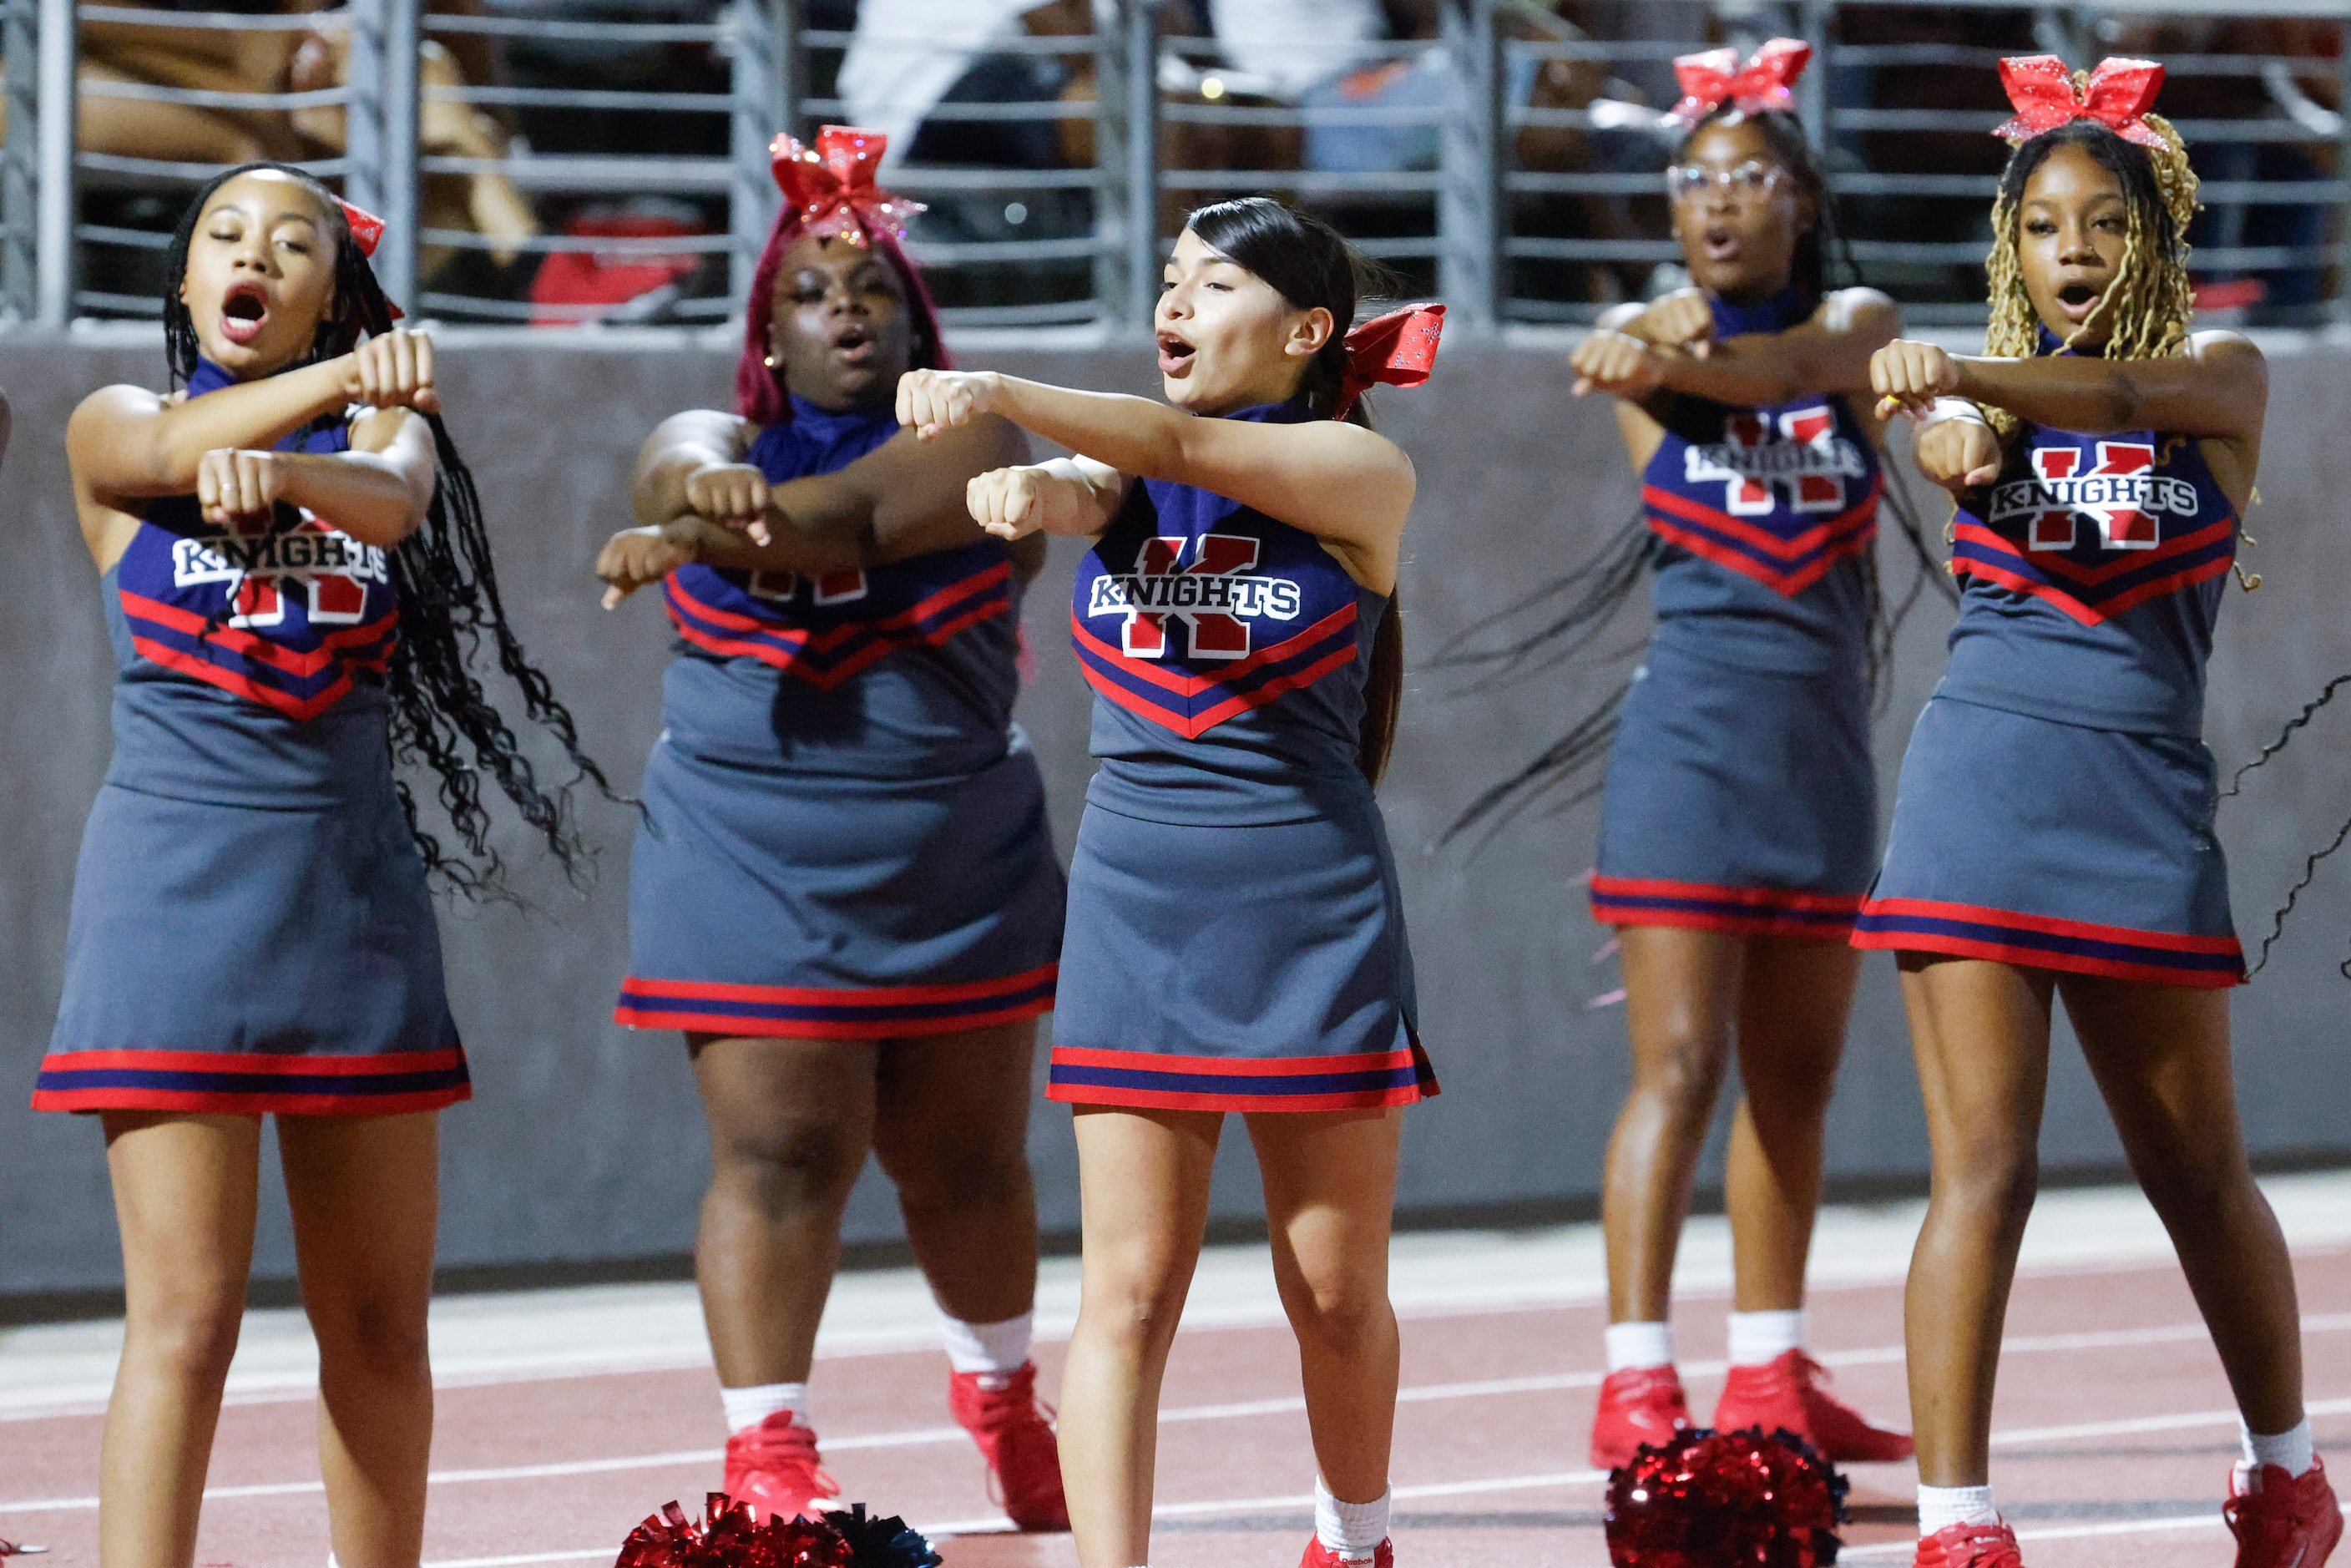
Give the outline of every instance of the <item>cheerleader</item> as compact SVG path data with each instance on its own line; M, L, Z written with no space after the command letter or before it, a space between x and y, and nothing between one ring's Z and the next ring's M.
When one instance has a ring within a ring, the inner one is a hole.
M709 1125L714 1166L696 1247L697 1270L728 1427L724 1491L787 1519L834 1500L807 1414L813 1344L840 1252L841 1211L870 1151L896 1185L911 1243L937 1299L953 1373L949 1404L984 1454L1010 1518L1024 1530L1067 1529L1053 1432L1038 1403L1029 1348L1038 1234L1026 1144L1036 1017L1052 1008L1064 890L1047 828L1041 775L1011 712L1017 691L1018 592L1039 558L983 535L963 504L968 480L1026 455L1019 431L993 417L926 444L901 433L891 406L901 373L948 364L929 297L898 240L912 206L874 187L883 137L830 126L811 151L778 137L773 168L788 200L756 270L733 413L692 411L665 421L643 449L632 497L642 526L614 538L600 563L611 602L660 580L677 638L632 864L630 967L616 1016L624 1026L683 1031Z
M1007 539L1043 532L1093 539L1076 577L1071 629L1081 669L1096 691L1092 750L1099 759L1077 843L1048 1098L1074 1104L1082 1200L1082 1303L1064 1375L1064 1472L1084 1568L1126 1568L1147 1562L1159 1384L1203 1234L1214 1155L1226 1112L1244 1112L1265 1185L1277 1283L1296 1333L1319 1472L1316 1534L1304 1563L1387 1563L1387 1468L1399 1364L1384 1276L1402 1108L1437 1091L1416 1031L1411 966L1395 873L1374 790L1394 732L1403 649L1393 594L1415 473L1401 449L1368 430L1357 396L1374 379L1417 382L1433 361L1441 311L1400 312L1347 337L1358 294L1354 258L1334 231L1257 196L1197 210L1176 244L1155 318L1167 403L1062 390L990 373L915 372L899 383L899 419L926 439L947 440L992 413L1073 450L1075 458L991 471L970 485L971 514Z
M1864 402L1871 352L1896 335L1896 308L1876 290L1823 287L1828 193L1788 101L1810 49L1780 38L1745 65L1728 49L1677 60L1687 134L1667 175L1675 230L1696 287L1609 313L1573 355L1577 395L1607 392L1641 487L1657 629L1620 710L1604 786L1593 916L1615 928L1623 956L1634 1085L1609 1146L1603 1200L1610 1287L1607 1368L1592 1433L1592 1463L1611 1469L1690 1423L1667 1322L1673 1265L1712 1110L1734 1053L1743 1091L1730 1136L1727 1186L1736 1266L1728 1376L1712 1425L1796 1431L1837 1462L1903 1459L1911 1445L1831 1397L1802 1338L1805 1269L1821 1184L1823 1132L1859 960L1845 942L1873 869L1876 832L1869 693L1878 592L1871 558L1882 487L1881 428Z
M2022 1559L1988 1487L1989 1428L2003 1312L2034 1190L2053 997L2063 999L2138 1179L2168 1229L2238 1401L2246 1441L2224 1508L2241 1568L2320 1568L2344 1529L2304 1410L2295 1281L2281 1231L2249 1168L2235 1110L2226 992L2242 977L2221 850L2212 834L2215 767L2199 737L2212 628L2256 476L2268 383L2261 352L2236 333L2192 332L2185 231L2196 209L2197 180L2174 129L2149 110L2164 76L2160 65L2113 58L2082 77L2048 56L2003 61L2002 77L2018 113L2000 131L2015 146L1992 212L1991 319L1984 358L1896 340L1875 357L1873 388L1920 421L1920 466L1957 496L1955 568L1966 584L1945 678L1919 718L1904 762L1887 849L1853 941L1897 952L1933 1147L1931 1200L1909 1273L1907 1349L1921 1470L1919 1568L2018 1568Z
M424 1330L435 1239L436 1111L469 1096L466 1062L445 997L427 873L475 893L497 891L482 775L494 779L567 869L585 871L564 793L541 791L507 723L467 669L466 649L486 635L526 702L592 780L566 714L506 626L473 485L441 424L430 340L402 331L365 259L382 226L294 169L261 163L227 172L200 190L172 238L162 317L173 394L113 385L83 401L67 431L76 501L118 662L114 758L90 815L77 871L60 1009L34 1107L100 1115L125 1260L126 1336L101 1448L99 1553L110 1568L188 1568L224 1381L237 1340L254 1239L263 1114L275 1113L304 1307L319 1341L321 1455L334 1556L348 1568L413 1568L420 1556L433 1402ZM427 763L462 844L445 847L421 831L394 761Z

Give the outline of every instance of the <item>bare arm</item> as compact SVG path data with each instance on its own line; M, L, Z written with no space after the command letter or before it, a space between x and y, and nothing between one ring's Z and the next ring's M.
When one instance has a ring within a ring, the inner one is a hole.
M108 502L189 494L195 490L198 467L205 454L221 449L267 449L322 413L341 410L350 399L344 360L339 359L184 400L171 400L146 389L122 385L105 387L84 400L69 420L67 435L68 457L78 481L93 497Z
M1938 397L1953 396L2004 409L2034 424L2092 434L2150 429L2170 434L2257 444L2265 414L2267 382L2265 361L2250 340L2231 331L2194 333L2186 353L2157 359L2110 361L2096 357L2057 355L2022 359L1952 356L1933 344L1903 340L1887 344L1873 361L1873 385L1887 413L1896 406L1923 414Z
M1955 395L2007 409L2032 423L2091 434L2151 428L2168 434L2258 442L2265 415L2267 383L2266 363L2256 346L2238 333L2216 330L2193 334L2186 354L2156 359L2116 361L2068 355L2021 360L1960 358Z
M967 512L988 532L1008 541L1041 543L1043 534L1093 538L1113 520L1132 483L1132 478L1099 463L1080 456L1000 469L974 477L967 489Z
M1871 355L1899 333L1899 314L1892 300L1875 289L1851 288L1826 298L1810 319L1782 332L1747 334L1713 343L1704 354L1678 353L1666 355L1661 383L1666 389L1738 407L1771 407L1808 395L1867 392Z
M695 410L664 422L641 453L632 499L640 526L613 536L598 558L597 574L608 583L605 608L685 563L814 574L866 568L976 542L984 536L967 504L967 486L977 476L1026 457L1026 444L1017 427L998 418L979 419L935 442L921 443L905 431L836 472L771 485L746 462L753 427L734 416ZM1016 554L1015 569L1032 578L1042 563L1032 549Z
M901 380L899 394L900 421L927 437L992 412L1124 476L1186 484L1229 498L1316 536L1332 549L1360 582L1384 592L1393 583L1403 529L1416 480L1410 460L1396 444L1367 430L1332 420L1287 425L1199 417L1147 399L1073 391L996 374L917 371Z
M683 530L696 542L695 559L720 567L815 573L863 568L972 543L979 533L965 505L965 486L975 475L1019 462L1028 454L1019 431L1003 419L985 418L927 444L904 432L841 470L770 486L743 461L751 442L748 422L707 411L694 411L664 423L642 452L632 499L641 525L662 527L693 517L717 528Z

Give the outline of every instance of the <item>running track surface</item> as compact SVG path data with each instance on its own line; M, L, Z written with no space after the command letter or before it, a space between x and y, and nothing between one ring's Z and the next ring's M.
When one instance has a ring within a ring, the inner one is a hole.
M2036 1568L2181 1568L2231 1561L2218 1511L2236 1440L2228 1391L2184 1286L2137 1195L2110 1191L2045 1198L2011 1308L1996 1420L1994 1485ZM425 1568L608 1563L632 1525L673 1497L698 1511L724 1437L707 1359L693 1348L690 1287L637 1287L465 1299L435 1311L436 1366L442 1381ZM1403 1568L1509 1563L1591 1568L1606 1563L1599 1516L1604 1479L1585 1464L1603 1318L1588 1229L1405 1239L1398 1249L1405 1395L1395 1442L1396 1532ZM1208 1259L1167 1378L1161 1446L1156 1568L1290 1567L1310 1529L1312 1471L1291 1343L1273 1308L1261 1249L1235 1248ZM816 1378L817 1423L845 1494L905 1515L940 1538L948 1568L1072 1568L1069 1538L1008 1534L988 1501L979 1461L945 1416L945 1362L924 1338L920 1282L887 1273L845 1280L830 1312ZM327 1544L298 1321L256 1312L220 1428L197 1563L201 1568L320 1568ZM0 1537L48 1545L37 1568L96 1568L95 1477L109 1324L46 1327L0 1335ZM1915 1205L1824 1215L1812 1337L1843 1395L1904 1425L1899 1272ZM2297 1248L2312 1409L2321 1448L2351 1459L2351 1176L2269 1183ZM1676 1323L1694 1407L1702 1419L1720 1383L1725 1250L1719 1222L1698 1222L1686 1249ZM1905 1465L1855 1467L1846 1562L1908 1564L1913 1472ZM1052 1265L1040 1302L1045 1388L1056 1384L1072 1288L1068 1265Z

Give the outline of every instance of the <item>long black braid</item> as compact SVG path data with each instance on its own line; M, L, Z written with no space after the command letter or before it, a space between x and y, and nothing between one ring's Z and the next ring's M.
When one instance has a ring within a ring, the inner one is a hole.
M1636 591L1659 544L1638 514L1607 538L1594 558L1456 634L1424 668L1475 671L1482 682L1532 676L1575 659L1602 637ZM1546 814L1555 814L1593 796L1632 682L1629 674L1614 682L1539 754L1473 800L1431 847L1441 847L1483 823L1478 849L1538 800L1550 800ZM1831 189L1795 117L1777 110L1746 114L1728 105L1701 120L1682 140L1682 151L1710 125L1734 116L1757 129L1813 209L1813 223L1797 237L1789 281L1808 314L1826 293L1832 256L1848 279L1861 280ZM1874 711L1883 713L1892 695L1891 669L1898 629L1930 586L1949 603L1957 604L1958 589L1930 546L1919 509L1890 461L1880 510L1893 517L1914 559L1914 576L1900 600L1889 609L1874 550L1860 557L1865 619L1865 678Z
M547 845L575 887L592 883L593 857L575 826L572 790L582 779L617 801L603 770L580 749L575 721L513 632L501 597L476 486L441 416L424 413L439 461L435 490L423 525L387 554L401 608L401 629L385 674L392 754L396 764L424 763L438 778L437 798L462 841L462 853L446 851L421 822L416 800L405 779L393 783L427 872L470 898L506 897L502 860L489 841L491 820L481 785L486 772ZM311 175L283 164L258 162L227 170L201 187L183 214L167 253L166 277L182 280L196 224L219 186L249 172L273 170L301 183L317 199L335 244L333 301L301 364L319 363L350 351L362 338L390 331L396 316L336 198ZM572 779L551 792L542 789L513 731L469 666L486 632L500 668L520 691L526 716L555 736L574 771ZM166 354L176 391L196 370L200 348L193 319L175 285L162 301ZM313 422L307 431L332 430L344 417L332 412ZM291 515L282 508L277 528L291 526Z
M2240 794L2247 775L2266 764L2284 749L2294 734L2309 725L2320 710L2332 701L2339 690L2351 683L2351 673L2335 676L2285 725L2276 737L2234 771L2229 785L2217 798L2223 800ZM2282 936L2285 922L2295 907L2301 894L2312 884L2320 862L2335 853L2351 839L2351 821L2346 821L2325 846L2307 855L2300 876L2289 890L2283 902L2273 913L2272 930L2264 936L2256 961L2247 972L2249 978L2265 967L2273 946ZM2337 966L2346 978L2351 978L2351 957Z

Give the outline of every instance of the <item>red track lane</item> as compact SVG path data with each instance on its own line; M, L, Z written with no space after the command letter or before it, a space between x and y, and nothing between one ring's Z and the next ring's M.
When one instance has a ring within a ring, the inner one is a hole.
M2228 1563L2230 1544L2216 1518L2236 1439L2226 1386L2176 1269L2152 1267L2027 1276L2014 1294L1996 1423L1995 1487L2036 1568L2187 1568ZM1602 1311L1583 1307L1426 1316L1407 1321L1395 1469L1400 1561L1409 1568L1482 1568L1496 1562L1604 1568L1600 1485L1584 1463ZM426 1565L550 1563L597 1568L639 1519L673 1497L695 1506L718 1476L707 1455L724 1437L708 1372L665 1371L556 1377L444 1389L440 1397ZM1155 1568L1289 1568L1304 1543L1312 1472L1291 1344L1278 1327L1192 1333L1179 1339L1167 1380ZM992 1516L977 1458L946 1425L944 1363L929 1353L828 1359L819 1369L816 1419L847 1493L934 1526ZM319 1568L327 1545L308 1406L288 1401L230 1406L221 1421L198 1559L199 1568ZM96 1416L0 1422L0 1537L50 1545L38 1568L95 1568ZM1904 1411L1898 1286L1825 1290L1815 1298L1813 1336L1848 1398L1898 1424ZM2351 1252L2300 1258L2310 1389L2321 1448L2351 1459ZM1907 1465L1855 1468L1848 1563L1907 1565L1911 1473ZM1069 1540L970 1533L946 1543L947 1568L1074 1568ZM1678 1316L1694 1408L1703 1419L1719 1385L1723 1303L1693 1300ZM1060 1346L1042 1353L1048 1388L1058 1379Z

